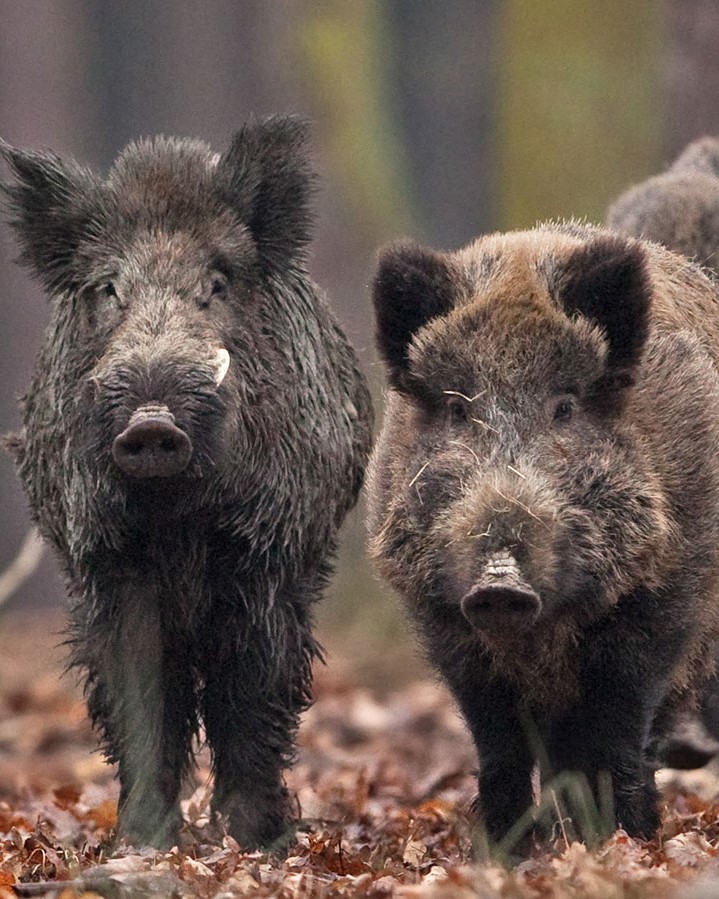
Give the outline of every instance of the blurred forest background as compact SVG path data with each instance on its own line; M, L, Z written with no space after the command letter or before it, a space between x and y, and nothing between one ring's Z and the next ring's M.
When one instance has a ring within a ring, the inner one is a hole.
M600 221L609 202L629 184L665 167L686 142L704 133L719 133L719 2L709 0L298 0L0 0L0 135L20 147L51 148L105 170L130 138L157 133L201 137L221 150L244 118L295 111L313 120L317 166L322 176L312 268L359 352L380 409L383 379L372 345L372 325L367 292L378 244L406 235L443 248L456 248L484 231L525 227L547 217L574 216ZM362 508L347 523L338 576L320 614L325 640L355 660L362 678L401 676L409 671L412 641L394 600L381 588L365 561ZM17 253L6 225L0 226L0 431L18 426L17 398L27 383L47 317L46 302L36 284L11 262ZM9 459L0 458L0 571L15 556L28 526L27 509ZM37 608L61 602L64 589L48 552L38 570L12 598L7 609Z

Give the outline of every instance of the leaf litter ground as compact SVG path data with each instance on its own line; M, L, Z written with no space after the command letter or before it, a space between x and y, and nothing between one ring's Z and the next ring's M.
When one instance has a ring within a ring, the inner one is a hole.
M286 858L242 850L231 837L212 837L207 816L210 791L209 756L201 749L195 779L182 806L187 824L179 846L166 853L112 844L117 795L114 773L98 753L79 690L69 677L62 677L62 650L56 648L61 621L57 613L5 614L0 622L0 898L48 895L66 899L77 896L277 897L472 897L514 899L581 897L673 897L707 899L719 895L719 778L711 768L684 778L664 772L666 806L662 831L651 843L633 840L620 831L598 850L588 852L582 844L561 841L510 871L498 865L472 865L469 860L470 834L466 812L472 797L476 761L472 746L446 692L427 678L380 691L358 686L350 663L336 656L316 674L316 701L302 723L297 763L287 780L297 799L300 828Z

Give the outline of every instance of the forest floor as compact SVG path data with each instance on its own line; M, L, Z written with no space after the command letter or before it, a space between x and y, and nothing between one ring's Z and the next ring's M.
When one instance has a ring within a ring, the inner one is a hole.
M554 845L514 868L469 862L470 834L466 813L473 791L476 760L469 740L447 694L430 680L410 681L397 690L358 687L352 661L332 655L331 664L316 671L316 702L303 721L297 763L287 780L295 793L301 821L295 844L284 859L244 851L229 837L213 844L206 835L210 775L206 750L200 750L195 781L182 805L187 822L180 846L163 853L110 843L116 816L117 788L112 771L98 754L79 689L70 676L61 676L63 652L59 647L60 613L5 613L0 621L0 897L50 895L63 899L77 896L320 897L472 897L513 899L583 897L676 897L696 899L719 897L719 779L709 770L683 777L682 784L667 772L663 830L653 842L634 841L620 831L598 849L588 852L582 843L565 843L560 826Z

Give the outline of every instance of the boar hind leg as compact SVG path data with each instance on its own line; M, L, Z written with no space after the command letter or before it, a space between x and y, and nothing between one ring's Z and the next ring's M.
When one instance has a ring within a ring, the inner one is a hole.
M75 657L88 671L88 706L92 719L102 732L107 756L118 763L120 786L118 813L118 834L132 844L167 848L177 841L181 821L178 800L182 778L188 767L195 724L194 693L188 665L184 665L181 652L170 644L163 634L157 603L141 589L133 593L128 587L114 610L116 617L112 622L94 622L84 641L76 642ZM92 647L91 653L82 653L85 647Z
M212 750L215 781L212 809L225 818L230 834L245 848L261 847L280 850L292 839L292 809L282 772L292 760L299 715L308 706L312 659L318 652L308 628L295 620L292 610L285 613L273 612L256 632L243 628L242 639L225 652L216 651L213 658L206 662L203 715L208 742Z
M618 658L608 651L600 664L585 670L584 694L581 703L556 725L550 752L550 761L555 772L579 772L592 791L593 823L591 828L599 838L605 838L619 825L631 835L651 839L660 825L659 796L654 782L653 769L648 760L647 746L656 692L651 685L642 685L642 678L636 659ZM585 840L593 837L584 833Z

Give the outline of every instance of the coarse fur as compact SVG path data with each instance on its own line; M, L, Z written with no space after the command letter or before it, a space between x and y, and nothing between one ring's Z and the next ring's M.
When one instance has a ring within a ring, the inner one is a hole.
M659 246L572 222L547 224L530 231L486 236L457 253L432 254L395 245L382 252L374 288L378 344L391 382L383 425L369 468L369 526L372 553L382 573L400 593L432 661L453 692L475 740L480 760L478 808L491 841L501 841L532 804L531 770L539 762L544 776L578 771L595 790L598 804L606 773L611 777L615 821L634 835L651 836L660 822L649 752L652 739L695 694L713 670L719 630L719 309L716 289L699 267ZM466 612L476 598L497 604L489 624L475 625ZM437 284L453 285L453 301L433 301ZM404 309L410 323L402 353L396 339ZM418 277L417 259L429 260L427 277Z
M607 224L612 229L628 235L660 243L671 250L683 254L715 272L719 271L719 138L705 137L690 144L666 171L628 189L610 208L607 215Z
M105 178L55 155L0 147L12 174L3 187L25 262L52 295L52 317L23 406L24 430L10 441L33 516L64 565L71 599L71 663L84 673L89 712L102 735L107 756L120 764L119 832L134 844L172 845L181 825L177 793L191 763L192 741L201 720L214 758L214 810L226 816L230 832L244 847L267 846L287 838L292 815L282 770L291 762L298 717L310 700L311 667L320 650L312 634L312 608L328 579L339 525L357 498L369 449L372 419L369 395L352 350L306 268L312 185L304 122L293 118L274 118L244 125L221 156L199 141L157 138L128 145ZM131 477L115 462L112 446L137 410L157 411L190 441L194 452L186 469L166 477ZM218 351L230 360L226 375L215 370Z

